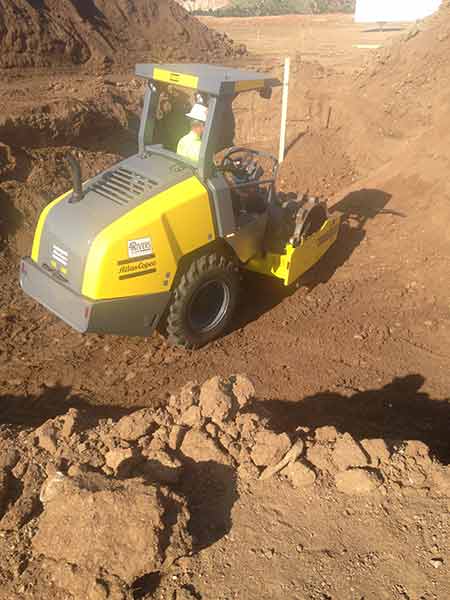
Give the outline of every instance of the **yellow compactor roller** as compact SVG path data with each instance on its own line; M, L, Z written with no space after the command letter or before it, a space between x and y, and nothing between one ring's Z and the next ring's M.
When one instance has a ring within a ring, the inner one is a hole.
M319 260L336 240L340 221L339 214L329 214L325 202L309 197L282 202L276 190L278 161L270 155L250 148L230 147L217 160L217 150L223 150L223 127L229 120L231 103L238 94L256 92L268 100L279 80L264 74L207 65L165 65L141 64L136 67L137 75L146 79L147 84L140 126L138 152L82 185L78 162L69 157L74 182L73 189L49 204L40 215L30 257L22 258L20 279L23 290L78 331L148 337L157 326L164 327L171 342L191 348L200 346L223 334L230 325L240 292L240 272L245 269L281 279L285 285L290 285ZM176 154L176 148L154 142L161 93L166 93L168 84L179 87L201 99L207 107L207 117L198 163Z

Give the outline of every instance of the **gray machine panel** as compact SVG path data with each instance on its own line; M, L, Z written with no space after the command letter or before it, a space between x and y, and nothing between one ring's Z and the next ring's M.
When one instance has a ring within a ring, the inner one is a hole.
M269 88L281 85L280 80L265 73L256 72L214 65L204 64L138 64L136 67L136 75L148 79L153 79L154 71L155 68L164 70L178 74L178 73L198 77L198 90L207 93L215 95L233 95L238 92L236 86L239 82L264 81L264 87ZM177 84L176 78L168 83Z
M248 215L244 218L240 218L236 233L226 236L225 240L233 249L241 262L245 263L258 254L263 246L263 242L266 230L268 217L267 212L259 215Z
M67 282L77 292L81 291L84 269L90 246L98 234L106 227L139 205L176 184L192 176L195 172L192 168L166 156L153 153L150 147L144 156L137 155L122 161L84 185L84 198L79 202L71 203L72 195L67 196L50 211L43 229L38 261L40 265L51 265L53 260L67 269Z
M40 303L79 332L105 333L132 336L148 336L153 332L166 308L170 297L170 292L110 300L93 301L75 292L65 283L56 279L55 275L41 268L29 258L24 258L21 267L20 284L25 293Z
M236 230L236 222L232 202L230 187L221 173L208 180L207 184L211 193L214 207L213 214L215 215L216 223L216 229L219 237L224 237L232 233Z

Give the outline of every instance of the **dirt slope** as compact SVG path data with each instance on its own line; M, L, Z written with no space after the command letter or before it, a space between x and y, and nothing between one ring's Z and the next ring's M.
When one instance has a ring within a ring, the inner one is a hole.
M209 30L196 19L192 17L174 0L149 0L144 2L136 0L0 0L0 67L42 66L80 64L93 61L113 60L117 62L128 62L138 57L147 61L193 59L212 60L231 55L237 51L226 36Z

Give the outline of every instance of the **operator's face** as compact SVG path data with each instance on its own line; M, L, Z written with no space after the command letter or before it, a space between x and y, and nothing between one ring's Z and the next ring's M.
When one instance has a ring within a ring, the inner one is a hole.
M203 123L198 123L194 125L193 124L192 130L201 138L204 132L205 126Z

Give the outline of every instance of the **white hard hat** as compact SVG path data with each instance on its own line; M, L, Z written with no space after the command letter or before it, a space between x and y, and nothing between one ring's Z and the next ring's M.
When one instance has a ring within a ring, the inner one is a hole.
M194 120L200 121L205 123L207 119L207 114L208 110L207 107L201 104L195 103L191 110L186 116Z

